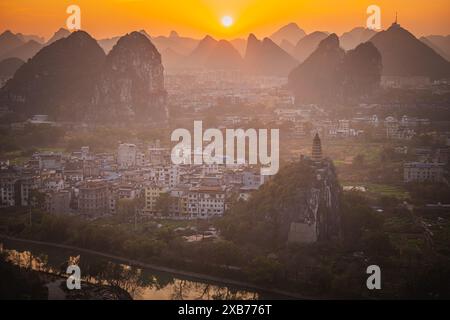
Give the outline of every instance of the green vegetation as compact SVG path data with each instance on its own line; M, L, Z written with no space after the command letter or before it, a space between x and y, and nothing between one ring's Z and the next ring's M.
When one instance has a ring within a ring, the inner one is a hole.
M53 127L45 125L43 126L27 125L21 130L8 130L4 129L0 130L0 157L12 160L18 163L31 156L35 152L42 148L58 145L64 138L65 134L65 130L57 127Z
M15 164L20 164L28 160L33 153L38 151L69 152L78 150L83 146L89 146L97 152L109 152L115 150L120 142L127 141L140 141L146 143L159 139L163 141L170 135L162 129L136 128L127 128L99 127L87 130L67 130L60 127L55 127L48 125L37 125L27 124L23 128L11 129L0 129L0 159L10 160Z
M379 197L391 197L399 199L405 199L409 198L409 195L407 191L403 187L399 186L388 185L378 184L370 184L370 183L365 185L367 188L369 193L375 195Z
M442 267L441 274L448 272L448 248L441 247L441 243L448 243L449 229L440 233L435 245L441 253L437 255L429 255L429 247L421 226L409 211L395 205L381 214L369 209L369 201L362 193L345 193L342 202L342 240L337 242L323 242L307 245L280 243L267 243L269 239L256 232L264 227L259 223L244 237L242 229L232 229L226 218L216 223L223 231L225 239L207 240L191 243L184 241L183 236L192 234L193 230L175 231L180 227L195 226L200 233L211 225L207 222L167 221L139 221L136 231L133 223L118 219L104 218L89 222L76 217L47 215L39 212L32 212L32 225L27 224L29 217L26 211L17 210L2 214L0 221L5 233L15 236L72 245L170 267L243 280L293 291L310 296L319 296L347 298L358 297L381 297L388 298L401 297L424 298L431 296L441 298L450 296L448 289L438 282L435 286L425 286L426 273L436 262ZM370 292L365 288L366 268L372 264L380 265L383 271L384 287L381 293ZM269 202L258 206L257 211L269 212L274 207L267 206ZM243 211L239 211L239 216L244 223L250 222ZM289 203L289 189L285 189L283 203ZM269 188L261 194L260 202L271 193ZM294 175L288 183L297 183ZM234 208L242 208L243 204L239 204Z
M313 172L307 164L301 163L295 163L281 169L274 179L265 184L256 192L252 196L248 202L241 201L234 204L233 208L220 223L220 228L225 237L241 244L246 242L257 243L263 243L269 248L273 249L286 242L290 221L290 216L295 210L299 210L303 204L301 201L305 194L305 190L309 189L313 180Z
M450 228L448 213L432 215L427 212L417 212L404 206L400 196L403 191L383 185L369 185L369 190L377 194L376 198L369 193L345 192L341 200L341 230L339 239L308 244L291 244L286 241L286 228L291 214L300 209L301 201L305 191L311 187L313 176L311 169L300 162L283 167L278 175L253 194L249 202L236 202L222 219L209 221L186 221L144 220L139 216L135 227L135 208L137 204L133 202L119 202L117 216L88 221L77 217L50 215L35 211L31 215L31 223L26 209L5 210L0 217L1 232L14 236L70 245L112 254L148 263L245 281L295 292L309 296L349 298L450 298L450 290L436 274L427 279L427 272L436 272L435 266L442 268L439 274L446 275L450 273ZM367 277L366 268L373 264L381 266L383 274L383 290L379 292L368 291L365 285ZM213 226L220 230L220 237L216 239L206 238L202 241L187 242L185 236L204 234ZM377 211L371 208L374 202L384 210ZM167 206L170 198L159 203L160 208ZM434 235L430 239L430 230Z
M438 203L442 203L444 204L449 202L450 196L450 188L444 183L440 184L430 183L415 183L407 185L407 188L411 194L411 197L416 204Z

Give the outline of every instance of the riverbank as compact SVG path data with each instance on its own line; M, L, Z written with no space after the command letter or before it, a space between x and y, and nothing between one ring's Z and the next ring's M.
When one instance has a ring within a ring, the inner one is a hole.
M42 279L46 284L45 285L48 291L48 300L133 300L130 294L126 291L120 288L106 285L90 283L82 280L82 290L68 290L66 286L67 278L61 275L50 274L40 271L33 271L39 274Z
M193 272L175 269L167 267L146 263L121 256L118 256L106 253L88 249L62 244L12 237L4 234L0 234L0 239L3 239L36 245L46 246L50 247L76 251L121 262L135 267L149 269L172 274L183 277L220 284L240 287L245 289L259 291L267 293L270 293L285 297L287 299L297 299L301 300L318 299L291 292L277 289L265 287L242 281Z

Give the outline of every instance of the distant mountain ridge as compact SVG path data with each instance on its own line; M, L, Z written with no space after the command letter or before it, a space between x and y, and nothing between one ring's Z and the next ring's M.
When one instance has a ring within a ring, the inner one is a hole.
M247 41L247 45L246 54L244 58L244 71L250 74L256 75L279 76L287 76L292 69L298 64L298 61L290 55L270 39L269 38L265 38L261 41L257 39L255 35L250 34Z
M421 37L420 40L434 50L448 61L450 61L450 35L445 36L435 35L430 35L432 36Z
M55 32L51 38L47 41L46 45L47 45L51 44L60 39L68 37L71 33L70 31L64 28L60 28L59 30Z
M306 36L306 34L304 30L299 27L296 23L291 23L285 26L284 26L271 35L269 38L273 41L278 45L282 45L281 44L284 40L289 42L293 44L297 44L302 38Z
M6 82L6 81L12 78L17 70L24 64L24 61L20 59L16 58L9 58L4 60L0 61L0 89Z
M360 44L369 41L377 32L373 30L361 27L359 27L352 29L352 30L341 35L340 40L341 47L346 50L350 50L355 48Z
M388 76L424 76L433 79L437 79L450 77L450 63L428 46L398 24L394 23L387 30L377 33L370 41L375 45L382 55L383 61L383 75Z
M9 51L13 50L18 47L24 44L25 42L22 38L14 34L9 30L7 30L0 35L0 57Z
M171 31L169 36L167 37L164 36L152 37L152 41L157 48L161 52L169 48L175 52L181 55L187 55L192 52L199 42L199 40L187 37L183 37L179 35L176 31Z
M369 42L358 45L356 48L347 52L340 47L339 38L334 33L322 41L314 52L301 64L290 73L289 78L289 86L296 96L296 101L303 103L316 103L320 102L329 103L336 103L341 101L358 100L360 97L369 95L379 87L381 78L382 60L381 55L373 44Z
M7 51L0 56L0 60L3 60L9 58L18 58L22 60L26 61L31 58L38 52L43 48L43 45L39 43L34 40L30 40L25 43L8 51Z
M312 54L317 48L321 41L328 37L329 34L326 32L316 31L307 35L300 40L296 44L295 48L293 52L293 56L300 62L302 62Z

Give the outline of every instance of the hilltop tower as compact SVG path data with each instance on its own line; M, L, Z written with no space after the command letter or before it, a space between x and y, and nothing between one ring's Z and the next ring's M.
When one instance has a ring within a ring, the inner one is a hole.
M396 28L400 28L400 24L398 22L398 14L396 11L395 21L396 22L392 23L391 27Z
M316 133L316 134L313 141L312 152L312 160L315 162L319 162L322 160L323 154L322 156L322 151L321 140L318 133Z

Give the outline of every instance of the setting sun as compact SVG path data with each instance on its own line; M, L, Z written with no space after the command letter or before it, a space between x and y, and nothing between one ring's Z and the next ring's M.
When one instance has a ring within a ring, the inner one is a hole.
M336 6L334 0L309 1L287 0L281 2L273 0L236 0L220 1L206 0L164 1L126 0L99 0L95 1L77 0L76 4L82 9L82 28L99 39L121 35L134 30L146 29L154 36L171 33L172 29L185 36L201 38L208 34L217 38L233 39L237 37L246 38L250 32L260 37L268 36L285 24L295 22L308 33L320 30L341 34L366 23L367 16L366 9L373 2L366 0L347 0ZM59 27L65 25L68 1L45 0L37 1L32 0L0 1L0 30L14 29L15 32L28 33L35 32L50 38ZM436 0L427 2L420 0L376 0L382 11L383 29L390 26L398 10L401 24L408 27L413 33L420 36L439 33L449 34L449 26L446 17L448 6L448 0ZM416 12L424 12L419 17Z
M228 28L232 26L234 21L233 22L233 18L230 16L224 16L221 21L223 26Z

